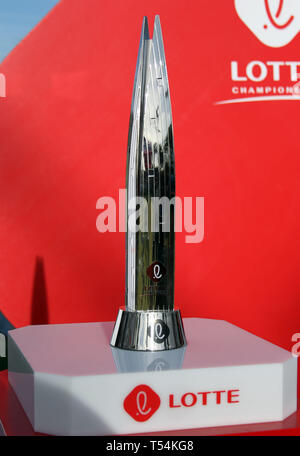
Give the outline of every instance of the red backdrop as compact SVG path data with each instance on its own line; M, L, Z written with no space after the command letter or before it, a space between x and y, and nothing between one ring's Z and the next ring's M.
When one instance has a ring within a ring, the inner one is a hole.
M176 242L176 303L182 310L183 315L225 319L286 348L292 348L291 335L300 331L300 268L299 101L284 101L215 105L216 101L233 97L231 90L230 61L238 61L242 72L242 66L253 60L268 61L298 60L300 41L299 36L286 46L276 49L263 45L238 17L233 1L129 0L63 0L6 59L0 69L7 79L7 97L0 99L1 132L0 175L0 308L16 326L37 322L58 323L115 319L119 306L124 304L125 233L99 233L96 229L96 201L101 195L118 197L118 189L125 186L126 147L132 89L142 17L149 16L151 29L155 15L160 13L169 74L174 124L177 191L178 196L205 196L205 238L201 244L185 244L185 234L178 234Z

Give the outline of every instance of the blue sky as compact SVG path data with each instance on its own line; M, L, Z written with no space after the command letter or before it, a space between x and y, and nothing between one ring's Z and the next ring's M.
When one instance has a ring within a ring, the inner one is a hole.
M34 27L60 0L0 0L0 61L2 61L9 53Z

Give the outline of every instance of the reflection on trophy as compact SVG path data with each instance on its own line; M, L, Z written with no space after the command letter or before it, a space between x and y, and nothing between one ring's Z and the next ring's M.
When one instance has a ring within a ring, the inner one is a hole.
M112 346L125 349L151 351L173 349L186 345L186 341L180 311L174 308L174 272L175 238L174 228L175 212L175 180L173 128L169 88L164 49L159 17L155 17L153 39L149 39L148 22L144 17L137 63L131 110L128 142L126 183L127 187L126 278L126 306L119 311L111 341ZM134 217L138 212L138 221Z
M138 352L130 350L123 350L113 347L111 349L116 367L119 373L138 372L150 372L154 371L157 372L171 370L181 369L183 363L186 347L182 347L177 349L172 350L151 352L149 351L140 351Z

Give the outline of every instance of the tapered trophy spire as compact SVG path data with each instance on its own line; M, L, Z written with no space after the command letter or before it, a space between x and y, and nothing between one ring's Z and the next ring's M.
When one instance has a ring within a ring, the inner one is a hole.
M126 181L127 191L126 275L126 309L120 309L114 330L111 345L121 348L137 350L160 350L180 347L186 343L179 310L174 310L174 267L175 245L174 220L175 174L174 160L173 127L167 71L159 16L155 16L153 39L149 38L148 22L146 16L143 21L134 85L129 128Z

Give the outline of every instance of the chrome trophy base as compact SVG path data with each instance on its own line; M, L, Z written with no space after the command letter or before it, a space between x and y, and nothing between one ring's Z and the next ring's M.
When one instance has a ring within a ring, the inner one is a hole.
M179 310L161 311L129 311L122 307L119 311L114 328L110 344L111 346L127 350L148 351L160 351L180 348L186 345L186 340L181 315Z

